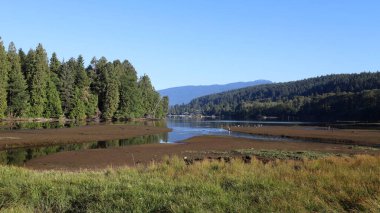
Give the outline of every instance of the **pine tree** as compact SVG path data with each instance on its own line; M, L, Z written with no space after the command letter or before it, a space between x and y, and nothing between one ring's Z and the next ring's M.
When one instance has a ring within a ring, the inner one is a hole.
M60 95L62 103L62 107L63 111L66 116L69 116L73 103L73 99L75 91L75 87L74 82L75 84L75 78L73 70L73 67L75 67L75 61L72 57L68 62L62 64L61 68L60 69L60 74L59 76L61 84L60 91Z
M112 63L107 63L105 72L108 73L106 80L104 100L103 103L103 110L102 114L103 118L107 120L112 119L118 107L119 99L119 83L117 74L117 70Z
M21 48L18 51L19 59L20 57L21 70L24 76L24 79L27 79L26 74L26 66L27 56Z
M137 74L133 66L126 59L122 64L122 71L120 75L120 84L119 91L120 95L119 106L116 116L118 119L122 119L133 118L141 116L139 112L141 107L140 98L140 94L138 89L137 80Z
M0 37L0 118L3 118L7 109L7 85L8 81L9 65L7 58L7 55L2 41Z
M153 116L155 110L156 104L157 104L159 100L159 96L155 91L151 83L149 76L145 75L140 78L140 79L138 83L139 89L141 93L141 104L144 116Z
M86 118L86 111L84 103L81 98L83 95L80 89L78 88L76 88L74 92L72 108L70 112L69 116L71 119L82 120Z
M54 83L50 78L47 83L47 87L46 89L47 93L46 94L47 102L45 110L45 117L52 118L52 117L57 118L61 117L63 113L61 103L60 96L58 91Z
M10 68L7 93L8 91L7 101L8 99L8 108L7 112L10 117L15 117L26 116L29 106L29 95L27 91L27 86L26 81L23 74L21 70L21 65L19 55L17 54L15 46L12 41L9 46L8 53L8 59L10 64Z
M164 117L168 114L169 110L169 98L168 96L164 96L162 99L161 103L162 105L162 113L163 113L161 117L159 118L166 118Z
M56 53L54 52L51 57L49 66L50 74L50 78L54 83L57 89L59 90L61 86L61 83L59 78L59 74L61 63L58 59Z
M80 55L79 55L76 61L75 79L75 84L78 88L83 89L87 89L88 86L89 88L90 82L90 81L85 70L84 65L84 60L82 56Z
M35 52L29 51L27 58L28 62L27 61L26 69L28 80L30 96L30 110L31 116L36 117L42 117L44 113L46 102L47 104L46 93L46 88L48 76L48 61L46 53L41 44L40 43L37 47Z

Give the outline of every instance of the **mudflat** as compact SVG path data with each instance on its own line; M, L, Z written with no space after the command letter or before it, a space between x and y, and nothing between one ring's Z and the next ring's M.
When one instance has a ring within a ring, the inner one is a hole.
M3 150L11 148L32 147L71 143L80 143L96 141L111 140L131 138L137 136L157 134L171 131L167 128L163 128L147 126L139 126L119 124L100 124L96 125L92 125L70 128L48 129L26 130L0 130L0 150Z
M275 126L264 126L262 127L230 127L231 131L253 134L271 136L276 136L292 138L299 139L311 140L317 142L346 144L366 146L380 147L380 130L368 130L346 129L333 129L318 127L292 126L293 127Z
M218 152L225 151L231 151L241 149L266 149L297 151L313 151L333 153L360 154L369 154L380 155L380 150L362 149L353 149L350 145L318 143L314 142L285 142L263 141L241 138L218 136L200 136L186 140L181 143L173 144L154 144L134 145L122 147L106 149L86 150L63 152L53 154L33 159L27 162L25 166L28 168L46 170L50 169L65 170L98 169L109 167L132 166L140 164L147 164L153 161L160 162L164 156L174 156L194 158L195 157L218 157Z

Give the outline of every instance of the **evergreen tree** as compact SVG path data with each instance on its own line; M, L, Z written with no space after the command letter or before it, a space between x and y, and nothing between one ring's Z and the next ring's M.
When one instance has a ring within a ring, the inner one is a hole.
M82 56L80 55L79 55L76 61L77 64L75 72L75 84L78 88L83 89L85 88L86 89L89 87L90 83L90 81L85 70L84 65L84 60Z
M18 51L19 59L20 57L21 70L24 76L24 79L28 78L26 76L26 68L27 56L24 51L20 48Z
M8 82L9 64L7 59L7 55L2 41L0 37L0 118L3 118L7 109L7 86Z
M66 116L69 116L73 103L73 99L75 91L75 85L74 87L75 79L74 73L73 71L73 67L75 67L75 61L72 57L68 62L62 64L60 71L60 75L59 76L61 84L60 91L60 95L62 103L62 107L63 111Z
M61 117L63 113L61 103L60 96L58 91L56 87L54 82L50 79L47 83L47 102L45 110L45 117L51 118L52 117L57 118Z
M69 116L71 119L82 120L86 118L86 111L84 103L81 98L82 97L82 93L80 89L78 88L76 88L74 92L72 108L70 112Z
M105 71L108 74L106 74L105 95L102 97L104 101L103 102L103 106L102 117L107 120L112 119L118 107L119 99L119 83L117 73L118 69L115 69L114 65L111 63L107 63Z
M8 53L8 58L10 66L9 78L8 83L8 88L7 90L8 94L7 98L8 102L8 115L11 117L18 117L26 115L29 107L28 100L29 102L29 95L27 91L27 87L25 79L23 74L21 70L21 65L19 55L17 54L15 46L12 41L9 46Z
M162 99L161 103L162 105L162 114L160 118L163 118L168 114L169 110L169 98L168 96L164 96Z
M42 117L45 110L45 106L47 102L46 93L46 88L48 77L48 61L46 53L41 44L40 43L37 47L35 52L29 51L27 59L28 61L26 67L26 69L28 80L30 96L30 112L33 117Z
M50 74L50 78L53 82L58 90L60 89L61 85L60 78L59 80L59 75L61 63L58 59L56 53L54 52L51 57L49 66Z
M152 116L155 112L155 107L159 100L159 95L157 95L151 83L150 79L147 75L143 75L140 79L138 83L139 89L141 93L141 103L143 114L144 116L148 116L148 117Z
M157 117L163 117L167 108L165 99L160 100L160 96L154 89L148 76L145 75L138 80L136 71L128 61L121 62L117 59L112 63L103 57L98 60L94 57L89 67L85 69L83 57L81 55L76 59L72 58L67 62L60 63L55 52L49 62L46 52L40 43L35 50L31 49L26 56L21 48L17 54L14 44L10 43L8 54L4 48L3 44L0 40L0 118L4 117L6 111L10 117L28 116L33 117L59 117L63 115L75 119L93 118L102 114L103 119L110 119L114 118L125 119L150 115Z
M120 85L119 90L120 96L119 107L116 116L119 119L123 119L139 117L141 116L141 110L140 93L138 89L137 80L137 74L133 66L126 60L122 64L122 71L120 75Z

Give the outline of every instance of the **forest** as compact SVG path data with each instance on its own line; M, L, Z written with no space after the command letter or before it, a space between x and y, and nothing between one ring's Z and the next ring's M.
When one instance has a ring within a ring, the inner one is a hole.
M322 121L380 121L380 72L364 72L356 74L335 74L284 83L279 83L254 86L201 97L193 100L188 105L176 105L170 108L170 114L213 115L231 119L258 119L267 117L280 120Z
M10 43L7 52L0 38L0 119L50 118L64 118L76 120L93 119L100 119L107 120L116 119L123 120L135 118L164 118L168 110L168 97L160 97L153 87L149 77L145 75L138 77L135 69L128 60L120 61L121 60L108 61L104 56L99 59L93 58L86 68L82 56L64 61L59 60L56 53L53 53L49 59L45 50L41 44L25 53L22 49L17 50L13 42Z

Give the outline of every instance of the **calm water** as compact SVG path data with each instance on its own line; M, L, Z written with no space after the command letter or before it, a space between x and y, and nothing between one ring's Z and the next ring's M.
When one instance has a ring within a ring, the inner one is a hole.
M128 139L123 139L108 141L98 141L76 144L69 144L28 148L12 149L10 150L0 151L0 164L22 165L27 161L31 159L63 151L70 151L86 149L102 149L127 146L130 145L156 143L175 143L197 136L207 135L230 136L260 140L287 141L298 141L295 140L277 137L263 136L253 135L242 133L231 132L224 129L230 126L285 125L315 125L315 123L295 122L272 122L250 121L237 121L215 120L197 120L175 119L167 119L169 120L158 122L133 122L127 123L133 125L158 126L171 128L172 132L154 135L144 136ZM69 128L81 125L93 125L92 123L70 124L48 123L16 123L12 124L6 123L0 123L0 131L6 129L19 129L64 128Z
M239 137L260 140L269 140L267 139L278 141L291 141L288 139L277 137L264 136L252 135L243 133L231 132L225 129L231 126L240 126L275 125L302 125L309 124L311 123L293 122L271 122L249 121L241 121L219 120L196 120L172 119L166 121L166 126L172 129L172 132L168 133L167 141L164 140L160 142L166 142L173 143L182 141L188 139L192 137L206 135L229 136Z

